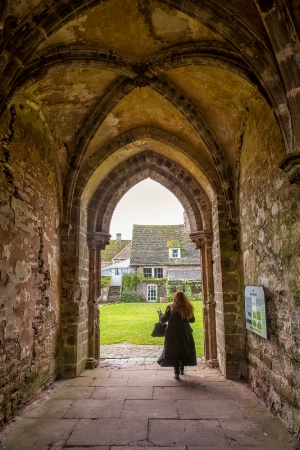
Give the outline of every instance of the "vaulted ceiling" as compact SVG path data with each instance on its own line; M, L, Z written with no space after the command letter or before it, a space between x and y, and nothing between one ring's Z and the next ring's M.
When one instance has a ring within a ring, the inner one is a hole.
M260 11L253 0L188 1L152 0L116 0L80 1L12 0L3 3L0 10L3 28L1 49L2 55L2 110L11 106L32 108L45 123L53 141L54 150L60 165L64 186L66 204L71 204L75 189L81 196L85 188L88 202L97 191L100 183L136 154L146 151L156 155L153 160L158 161L158 154L181 168L201 185L208 197L214 192L222 192L230 208L238 163L244 117L250 109L259 111L261 103L267 103L277 117L285 142L289 143L288 119L279 119L279 113L286 100L276 61Z

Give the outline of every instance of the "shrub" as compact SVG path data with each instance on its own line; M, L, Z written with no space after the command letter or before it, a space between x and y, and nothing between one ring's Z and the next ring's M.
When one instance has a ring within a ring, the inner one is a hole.
M145 298L140 294L136 292L123 292L121 296L121 302L130 303L146 302Z
M111 277L109 276L101 276L101 287L107 287L109 285Z
M123 274L122 279L122 286L124 290L129 291L135 291L137 283L138 283L138 278L136 274L134 273L131 273L127 274Z
M190 301L193 301L202 300L202 283L200 282L196 282L189 280L178 280L176 284L174 283L167 283L166 287L167 291L167 296L169 301L173 300L174 293L178 290L183 290Z

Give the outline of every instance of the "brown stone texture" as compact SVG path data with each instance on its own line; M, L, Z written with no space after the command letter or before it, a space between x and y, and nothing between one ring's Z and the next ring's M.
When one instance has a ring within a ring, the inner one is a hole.
M5 115L0 132L6 141L4 156L1 160L0 207L0 239L1 243L0 278L0 296L1 300L0 315L0 381L1 386L0 407L0 421L14 413L37 392L55 379L57 371L55 360L59 319L60 273L59 216L56 175L53 163L51 143L39 118L30 107L12 109Z
M296 274L299 268L299 218L300 214L299 191L296 187L291 187L277 166L284 152L279 133L274 133L274 119L261 104L261 115L250 114L245 134L241 157L243 168L241 172L240 196L241 228L241 243L243 259L243 268L245 284L264 285L266 289L269 336L268 341L247 331L249 380L255 392L279 415L283 417L287 425L291 429L299 424L300 361L299 346L300 339L299 324L299 300L300 280Z
M1 1L0 10L0 392L0 422L5 421L56 377L76 377L87 367L95 367L99 357L98 297L101 254L110 239L110 222L119 200L133 187L148 177L170 190L183 205L190 228L190 239L201 254L204 310L205 357L210 367L218 364L226 378L246 377L255 391L294 434L299 436L299 350L300 290L299 237L300 133L299 0L171 0L46 0ZM263 285L267 294L267 316L270 337L265 340L244 329L244 285Z

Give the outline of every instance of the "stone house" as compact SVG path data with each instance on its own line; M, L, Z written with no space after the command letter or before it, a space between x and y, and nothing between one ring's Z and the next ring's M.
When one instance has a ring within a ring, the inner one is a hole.
M105 277L110 277L108 284L101 283L99 302L105 302L112 299L116 301L120 298L122 282L122 275L125 273L130 273L131 240L121 240L121 233L117 233L115 240L110 239L109 243L101 253L101 273L97 274L100 278Z
M101 253L101 276L110 276L114 274L125 273L130 273L130 268L131 244L132 244L131 240L122 240L121 233L116 233L116 240L110 239L109 243Z
M132 246L130 265L131 272L143 277L143 281L138 283L136 288L137 292L144 296L147 301L151 302L155 302L160 298L165 299L167 295L166 284L166 278L171 286L171 290L178 288L186 290L190 282L194 287L194 292L200 293L201 270L199 260L199 251L191 241L189 235L191 230L183 225L133 225Z

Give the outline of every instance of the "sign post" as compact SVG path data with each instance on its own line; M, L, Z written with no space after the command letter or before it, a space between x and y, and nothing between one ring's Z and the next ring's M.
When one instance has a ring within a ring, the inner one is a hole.
M245 286L244 296L245 306L245 311L246 329L251 331L266 339L268 338L268 333L266 315L266 303L265 294L263 286Z

